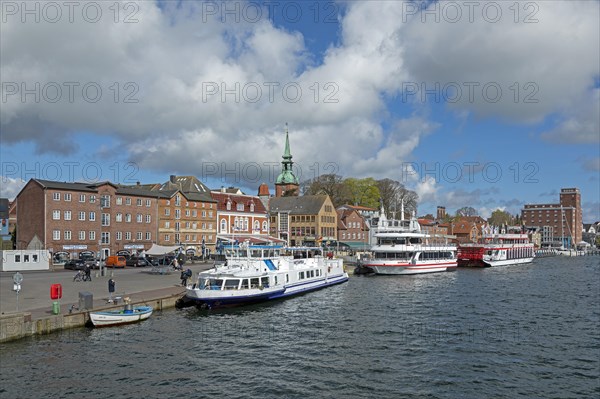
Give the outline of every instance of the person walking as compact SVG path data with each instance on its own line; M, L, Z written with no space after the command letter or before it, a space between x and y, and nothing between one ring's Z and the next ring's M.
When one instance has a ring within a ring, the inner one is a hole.
M85 280L90 282L92 281L91 276L91 269L90 265L86 263L84 271L85 271Z
M108 280L108 285L109 297L108 302L111 303L113 302L112 296L115 291L115 282L112 278Z
M188 276L187 271L183 271L182 269L180 277L181 281L181 285L183 286L187 286L187 282Z

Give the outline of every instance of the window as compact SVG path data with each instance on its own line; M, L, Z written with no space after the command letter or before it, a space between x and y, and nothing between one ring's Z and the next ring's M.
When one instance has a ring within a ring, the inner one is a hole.
M64 211L64 220L71 220L71 211Z
M110 226L110 214L106 213L102 213L101 216L101 225L104 226Z
M79 198L79 202L85 202L86 200L86 195L84 194L80 194Z
M117 213L115 218L116 222L122 222L123 218L123 215L121 213Z
M197 216L197 210L192 210L192 217L196 218Z
M250 212L254 212L254 203L251 203L250 206Z
M175 219L180 219L181 212L180 209L175 209Z
M146 223L151 223L151 216L152 215L148 214L146 216Z
M88 234L89 240L95 241L96 237L96 232L94 231L89 231Z
M110 206L110 195L102 195L101 198L101 208L109 208Z
M189 209L186 209L185 212L186 217L190 217L190 213L191 214Z
M167 234L165 236L165 241L170 241L170 236L171 235Z
M220 232L223 233L227 233L227 224L225 219L222 219L221 221L220 228Z
M138 206L142 206L142 199L139 199L139 197L136 201L136 205Z
M126 205L131 205L131 198L127 198L125 199Z
M179 222L175 222L175 230L178 231L180 230L180 224Z
M256 231L260 231L260 223L258 220L254 222L254 230Z
M101 235L101 244L110 244L110 233L108 232L102 232Z
M185 242L189 242L190 238L189 234L186 234L185 237Z
M239 211L244 211L244 204L242 203L238 203L236 207L236 210Z
M53 230L53 240L60 240L60 239L61 233L60 235L60 230Z
M193 223L192 225L192 229L196 230L197 228L197 223Z
M166 205L170 205L170 200L166 200L166 204L165 202Z
M131 214L127 213L125 216L125 222L130 223L131 221Z
M56 192L54 193L53 194L53 200L58 201L60 200L60 193Z
M60 220L60 210L53 210L53 220Z
M180 206L181 204L181 196L178 194L175 199L175 206Z
M79 231L79 233L78 237L80 241L84 241L86 236L86 232L84 231Z
M211 211L209 211L208 214L211 219L213 216L213 212Z
M149 241L151 240L151 232L146 232L145 237L146 240Z
M146 207L151 207L151 201L152 200L148 199L146 201Z
M170 208L165 208L165 216L170 216Z
M72 236L70 231L66 230L68 231L64 231L64 240L71 240Z
M69 193L64 193L64 201L71 201L71 194Z
M226 205L226 209L228 210L231 210L231 202L232 201L228 200Z
M116 232L116 237L115 237L117 241L121 241L122 239L122 232L118 231L120 232Z
M268 229L268 225L267 221L263 221L262 228L263 231L267 231Z
M117 197L116 200L116 205L122 205L122 199L124 198L120 197Z
M142 240L142 232L137 232L136 235L136 239L138 240Z
M125 240L130 241L131 239L131 232L125 232Z
M180 243L180 235L179 233L175 233L175 241L176 243Z
M165 228L170 228L170 221L165 221Z
M206 216L206 211L202 211L202 217L205 218Z
M205 230L206 228L206 223L202 223L201 226L202 230Z
M85 211L80 211L79 214L78 220L81 221L85 221L86 213Z
M96 195L90 195L90 203L95 203L96 201Z
M142 214L138 214L137 213L136 218L137 223L142 223L143 221L143 216Z

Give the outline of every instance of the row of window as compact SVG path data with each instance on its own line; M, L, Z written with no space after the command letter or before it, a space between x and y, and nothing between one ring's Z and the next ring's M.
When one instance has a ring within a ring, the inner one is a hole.
M327 216L323 215L321 217L321 222L324 223L335 223L336 221L335 217L331 216Z
M66 230L61 233L61 230L53 230L53 240L57 241L61 240L61 235L65 241L69 241L73 239L73 234L71 230ZM87 235L87 240L94 241L96 240L96 231L79 231L77 236L79 241L85 241ZM128 241L132 239L132 232L116 232L115 237L116 241L124 240ZM136 240L143 240L150 241L152 240L152 236L151 232L136 232ZM101 232L101 244L110 244L110 232Z
M361 228L361 223L357 222L348 222L347 224L347 228Z
M343 239L364 239L366 238L366 234L364 232L362 233L350 233L342 232L341 237ZM362 234L362 238L361 236Z
M303 271L299 272L298 278L301 280L306 278L310 278L319 277L322 275L322 271L319 269L315 270L309 270L305 272Z
M85 221L87 216L89 221L96 221L96 213L93 211L87 213L84 211L80 211L78 214L78 221ZM122 222L124 221L128 223L132 221L132 215L128 213L124 215L120 213L116 213L115 218L116 222ZM145 223L151 223L151 214L146 214L145 216L141 214L137 214L136 219L137 223L143 223L145 218ZM110 213L101 213L101 222L102 226L110 226ZM53 220L61 220L61 210L53 210L52 215ZM72 220L72 211L66 210L63 213L63 219L67 221Z
M291 221L292 223L297 222L315 222L316 218L316 216L314 215L298 215L296 216L291 216Z
M116 196L116 205L132 205L132 197L126 197ZM146 199L136 198L136 205L141 206L152 207L152 199ZM101 195L101 206L105 208L110 207L111 199L111 195ZM62 195L64 201L68 202L72 201L72 193L67 192ZM61 201L61 192L53 192L53 201ZM79 194L79 202L83 203L86 202L87 196L86 194ZM97 195L91 194L89 196L89 203L95 203L97 199ZM177 195L174 202L176 206L181 206L181 196ZM213 209L213 204L209 202L209 208ZM250 204L251 212L254 208L254 204ZM168 199L165 204L170 205L170 201ZM186 207L189 207L189 202L186 202ZM205 203L202 203L202 208L205 208ZM194 202L194 207L196 207L198 203Z
M245 205L242 203L237 203L236 206L236 211L240 211L243 212L245 208ZM227 210L231 210L231 206L232 204L231 200L228 199L227 203L226 204L226 208ZM251 202L249 206L250 212L254 212L254 203Z
M197 242L197 237L194 233L194 235L185 235L185 239L184 243ZM213 242L213 235L202 235L200 239L206 243L209 243ZM181 241L181 236L179 233L175 233L173 237L175 243L180 243ZM164 237L164 241L169 242L171 241L171 234L165 234Z
M185 225L185 229L190 229L197 230L199 225L202 230L206 230L208 226L208 230L212 230L213 228L213 224L211 223L203 223L200 225L196 224L198 223L185 222L184 227ZM175 230L177 231L181 230L181 223L179 222L175 222L174 225ZM165 221L164 224L164 228L169 229L171 228L171 221Z
M247 217L235 217L234 222L233 232L248 232L249 221ZM227 221L224 217L220 222L220 233L228 233L228 225ZM255 219L253 227L253 232L260 232L260 228L261 226L260 221L256 220ZM262 231L266 232L268 229L268 225L267 221L263 221L262 226ZM212 224L210 224L210 229L212 229Z
M186 209L185 212L185 216L188 217L192 217L196 218L198 214L196 210L192 210ZM181 217L181 210L179 209L175 209L175 219L180 219ZM165 208L165 213L164 211L165 216L170 216L171 214L171 209L169 208ZM201 217L206 219L207 215L207 211L201 211ZM213 217L213 211L208 211L208 217L211 218Z

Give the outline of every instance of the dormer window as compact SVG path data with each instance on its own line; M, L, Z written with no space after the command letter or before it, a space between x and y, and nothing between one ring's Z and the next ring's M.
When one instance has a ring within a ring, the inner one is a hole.
M229 200L227 200L226 206L227 210L231 210L231 201Z
M239 211L244 211L244 204L242 203L238 203L236 208L238 212Z
M250 203L250 212L254 212L254 203Z

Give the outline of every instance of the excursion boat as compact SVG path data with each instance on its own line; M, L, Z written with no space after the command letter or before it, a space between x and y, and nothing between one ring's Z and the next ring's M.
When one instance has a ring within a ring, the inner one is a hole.
M375 274L388 275L407 275L448 271L453 270L457 267L456 254L457 249L455 245L448 242L448 237L435 236L422 232L419 224L414 215L410 220L404 220L404 211L400 212L403 217L399 220L392 219L388 220L382 207L380 217L374 230L375 243L371 248L371 255L362 261L362 266L371 269Z
M494 229L490 227L484 227L484 232L480 243L470 243L460 244L458 250L458 265L468 267L484 267L531 263L535 257L534 244L530 242L528 235L524 233L507 233L503 230Z
M344 271L342 259L323 256L321 248L306 247L286 248L274 245L253 245L243 243L239 245L231 245L224 248L226 260L224 264L215 264L214 268L200 273L195 282L186 286L186 295L177 306L182 308L191 303L201 309L209 309L241 305L284 298L348 281L348 274Z
M124 309L92 312L89 313L92 324L96 327L102 327L119 325L132 323L141 321L149 318L153 312L153 308L149 306L137 306L125 305Z

